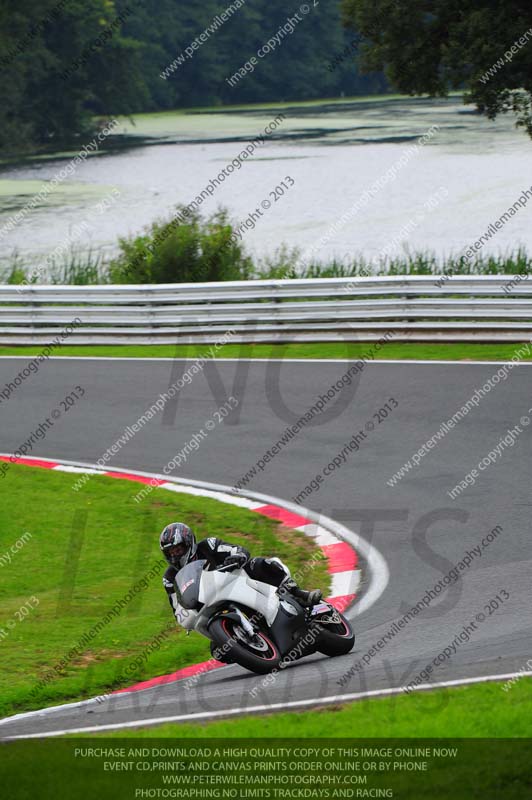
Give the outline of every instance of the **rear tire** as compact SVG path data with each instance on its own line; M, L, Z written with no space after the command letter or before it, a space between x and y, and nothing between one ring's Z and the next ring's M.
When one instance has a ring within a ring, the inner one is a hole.
M332 657L345 655L351 651L355 643L355 634L348 620L341 613L336 611L340 618L340 622L336 624L327 624L323 626L317 622L315 624L319 629L319 633L317 639L317 650L325 655Z
M281 656L276 645L262 631L258 631L255 638L257 642L256 647L251 644L245 645L244 640L238 636L239 625L234 619L225 617L215 619L209 626L209 632L216 646L224 655L224 660L229 660L257 674L266 674L279 667Z

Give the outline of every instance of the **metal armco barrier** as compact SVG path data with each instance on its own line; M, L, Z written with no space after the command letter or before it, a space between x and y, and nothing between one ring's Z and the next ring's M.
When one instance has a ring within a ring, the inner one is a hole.
M532 337L532 281L513 282L510 275L454 276L438 285L439 276L391 276L360 278L273 280L159 285L71 286L38 285L23 287L0 285L0 344L48 343L76 318L82 320L68 338L68 344L166 344L179 342L210 343L217 341L229 329L233 330L232 342L345 341L371 341L391 331L395 341L529 341Z

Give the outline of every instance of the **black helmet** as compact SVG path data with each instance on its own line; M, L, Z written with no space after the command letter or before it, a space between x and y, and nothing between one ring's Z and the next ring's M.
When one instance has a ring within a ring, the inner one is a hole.
M160 538L160 548L165 558L170 565L178 569L183 567L194 558L197 550L197 545L195 536L190 528L183 523L176 522L168 525L162 532Z

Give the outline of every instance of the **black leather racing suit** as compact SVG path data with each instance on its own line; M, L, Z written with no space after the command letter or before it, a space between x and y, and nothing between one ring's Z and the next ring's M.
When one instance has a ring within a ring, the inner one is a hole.
M199 542L197 546L196 559L205 559L208 563L208 569L214 569L222 565L228 556L243 555L250 560L245 564L244 569L251 578L275 586L279 586L283 580L290 576L290 570L277 558L265 558L259 557L251 558L248 550L239 545L233 545L215 537L210 537ZM179 569L170 565L166 570L163 577L163 584L168 596L174 615L177 609L177 596L175 582L175 577Z

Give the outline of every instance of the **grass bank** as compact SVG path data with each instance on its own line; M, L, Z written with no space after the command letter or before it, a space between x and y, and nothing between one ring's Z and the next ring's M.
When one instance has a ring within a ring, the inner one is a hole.
M386 698L371 698L348 704L342 704L300 712L281 713L260 716L252 715L239 718L201 724L172 724L125 731L107 732L106 736L120 738L158 738L162 737L201 738L253 738L312 737L411 738L483 738L532 737L532 680L523 677L506 692L498 682L416 693ZM267 702L263 696L258 702Z
M0 554L5 554L26 532L30 534L8 563L2 558L0 591L2 668L0 672L0 716L65 701L90 697L210 658L208 641L195 632L188 636L175 625L161 582L163 567L159 567L158 534L169 521L186 519L200 539L212 534L244 545L255 554L277 554L295 570L303 569L317 549L309 538L253 512L216 501L157 489L139 505L132 501L140 485L95 475L78 493L71 490L76 476L13 464L2 481L2 488L9 502L0 504ZM74 649L134 586L140 587L131 601L98 630L97 635ZM313 568L311 582L328 589L329 579L324 559Z
M246 718L203 725L171 725L37 741L17 741L4 745L0 779L13 799L34 797L37 781L41 800L55 800L59 784L65 797L89 796L103 798L208 796L221 797L391 797L421 800L520 800L531 795L532 765L530 758L532 687L524 678L505 693L499 683L361 702L320 710ZM206 791L204 784L210 775L226 782ZM422 772L395 768L408 763L427 767ZM154 766L147 772L134 769L150 763ZM243 779L241 784L228 783L232 777ZM370 748L374 756L364 755L362 748ZM166 786L174 783L190 782L188 786ZM104 760L115 770L105 772ZM276 748L291 748L288 756ZM334 774L334 785L324 782ZM338 748L349 748L350 757ZM86 755L75 758L76 750ZM100 747L107 755L97 755ZM178 748L180 756L170 755Z

